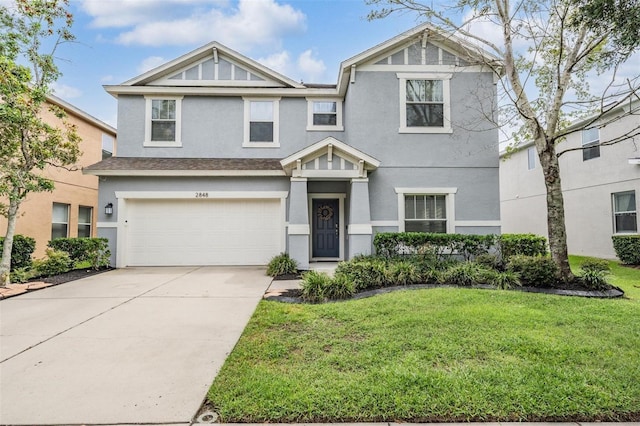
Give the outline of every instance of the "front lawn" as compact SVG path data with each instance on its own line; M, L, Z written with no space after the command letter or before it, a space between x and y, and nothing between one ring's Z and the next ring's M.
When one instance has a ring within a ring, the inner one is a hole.
M296 305L262 301L239 342L210 389L209 401L224 422L468 421L571 420L640 420L640 299L637 291L631 299L604 300L493 290L442 288L438 289L402 291L360 300L318 305ZM629 285L618 282L618 270L611 281L628 291L640 281L640 270L629 269L637 278L627 278Z

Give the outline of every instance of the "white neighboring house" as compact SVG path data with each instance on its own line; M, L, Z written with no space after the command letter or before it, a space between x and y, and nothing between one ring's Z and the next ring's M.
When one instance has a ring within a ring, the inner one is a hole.
M568 249L570 254L584 255L603 258L616 258L611 236L619 234L638 234L638 211L640 207L640 136L631 137L610 146L600 146L600 144L640 127L640 101L614 109L606 119L607 124L597 123L582 131L570 134L558 147L558 153L573 148L587 147L586 149L567 152L560 156L560 166L565 209ZM500 175L500 188L502 233L531 233L547 236L546 193L542 170L533 143L528 143L509 156L501 152ZM630 109L634 113L624 116Z

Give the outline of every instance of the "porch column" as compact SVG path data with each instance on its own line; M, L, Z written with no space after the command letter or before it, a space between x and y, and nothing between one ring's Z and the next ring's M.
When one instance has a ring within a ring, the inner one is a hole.
M308 208L307 185L307 179L292 177L290 186L289 201L288 249L288 252L291 258L297 261L299 270L309 270L309 246L310 230Z
M349 247L349 259L359 254L371 254L372 248L372 231L370 210L368 180L367 178L351 179L351 188L349 202L349 220L348 225Z

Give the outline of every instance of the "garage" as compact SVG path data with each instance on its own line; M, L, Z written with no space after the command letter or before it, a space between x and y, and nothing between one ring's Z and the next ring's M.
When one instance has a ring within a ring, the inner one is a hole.
M125 234L126 238L126 265L131 266L233 265L266 265L271 258L284 250L284 217L281 199L223 199L193 198L191 199L131 199L126 202Z

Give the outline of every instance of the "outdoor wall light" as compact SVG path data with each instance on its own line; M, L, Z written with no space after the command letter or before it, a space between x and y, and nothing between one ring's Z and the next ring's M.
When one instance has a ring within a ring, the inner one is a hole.
M113 213L113 205L112 203L108 203L105 207L105 215L112 215Z

